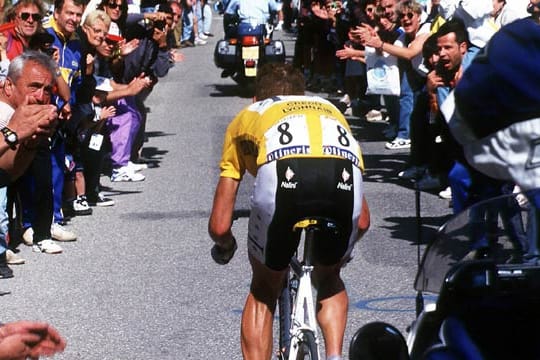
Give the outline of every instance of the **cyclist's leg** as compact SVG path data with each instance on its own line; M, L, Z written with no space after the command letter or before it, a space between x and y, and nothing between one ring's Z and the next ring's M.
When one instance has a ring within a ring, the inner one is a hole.
M276 305L284 280L287 269L279 271L273 270L267 267L250 255L249 257L253 273L250 289L244 308L242 317L241 334L241 341L243 357L247 360L254 360L256 359L267 360L271 358L273 340L272 336L273 332L273 319Z
M341 356L342 352L343 340L347 320L348 300L348 296L343 282L340 276L341 263L335 265L325 266L317 265L314 269L312 280L317 291L317 319L325 340L326 356L328 358L332 356Z

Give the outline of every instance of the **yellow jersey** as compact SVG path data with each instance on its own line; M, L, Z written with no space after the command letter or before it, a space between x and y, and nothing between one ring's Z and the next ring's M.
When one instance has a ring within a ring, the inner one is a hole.
M228 126L225 135L221 163L220 161L221 176L241 180L246 170L255 177L258 169L261 165L283 158L294 157L325 158L343 158L349 160L362 171L364 167L360 147L354 138L346 120L338 109L328 101L319 97L311 96L278 96L251 104L239 113Z

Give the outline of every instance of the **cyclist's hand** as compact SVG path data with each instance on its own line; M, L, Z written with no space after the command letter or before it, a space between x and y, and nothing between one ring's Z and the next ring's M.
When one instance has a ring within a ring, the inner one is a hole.
M233 258L234 254L237 249L237 244L236 240L233 235L232 240L232 246L228 248L224 248L216 244L212 247L211 251L211 255L213 259L217 264L224 265L228 263Z

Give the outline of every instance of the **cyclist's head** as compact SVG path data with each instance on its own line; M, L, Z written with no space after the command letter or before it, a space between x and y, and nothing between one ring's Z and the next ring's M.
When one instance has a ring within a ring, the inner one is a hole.
M255 96L256 100L259 101L275 96L284 95L304 95L305 89L303 73L299 70L295 68L290 64L274 63L268 63L258 69L257 79L256 77Z

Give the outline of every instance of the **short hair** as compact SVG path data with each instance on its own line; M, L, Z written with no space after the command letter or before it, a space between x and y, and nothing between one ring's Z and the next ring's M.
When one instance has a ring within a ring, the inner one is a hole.
M4 18L6 22L10 22L15 20L16 14L19 8L30 6L33 5L37 7L39 13L43 18L46 14L47 10L45 4L40 0L20 0L5 11Z
M258 101L280 95L304 95L305 91L305 81L302 72L298 69L287 63L267 63L258 69L255 86L255 96Z
M414 0L402 0L397 4L396 8L396 12L399 16L405 13L405 10L409 9L414 12L420 15L421 14L423 10L422 5L417 2Z
M437 35L435 34L431 34L426 40L423 45L422 49L423 63L429 71L433 70L433 69L429 61L429 58L433 55L438 53L437 39Z
M173 11L169 3L162 3L158 5L158 11L173 15Z
M102 21L108 27L109 27L111 23L111 19L108 14L104 11L98 9L93 11L88 14L84 21L84 25L92 26L93 25L98 21Z
M61 11L66 0L54 0L54 6L55 12L59 12ZM86 7L87 1L83 0L70 0L73 1L74 5L78 6L82 6L84 8Z
M455 33L456 41L459 45L464 42L469 43L469 39L467 30L462 20L455 18L447 21L437 30L436 34L437 38L444 36L451 33Z
M22 75L25 65L31 62L35 63L43 67L50 73L53 80L55 80L56 64L54 60L49 56L47 54L32 50L27 50L20 55L11 60L8 70L7 77L13 81L13 82L17 82Z

